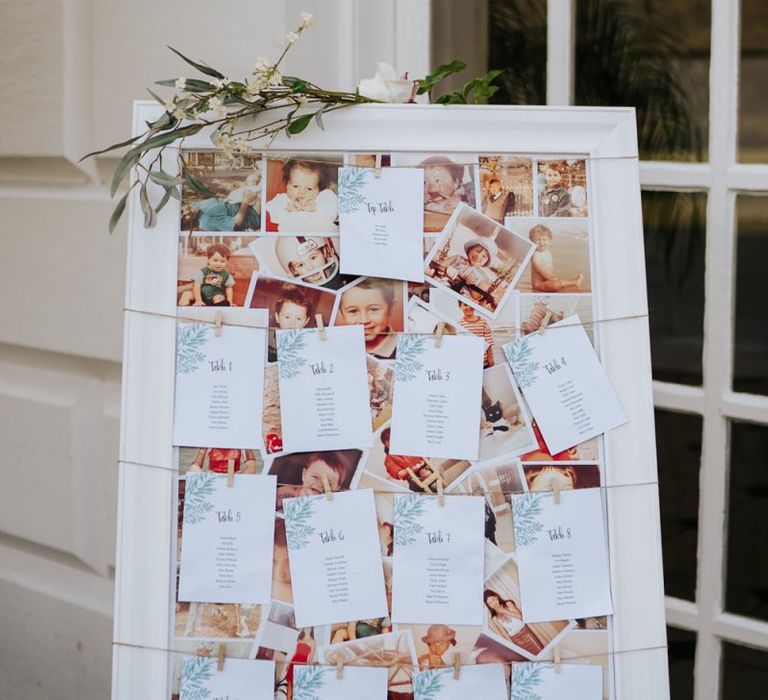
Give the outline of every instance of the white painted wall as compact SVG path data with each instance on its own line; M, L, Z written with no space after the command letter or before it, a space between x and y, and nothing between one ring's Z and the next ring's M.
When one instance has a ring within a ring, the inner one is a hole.
M117 445L119 420L125 244L124 224L110 237L106 226L112 206L104 185L114 161L76 163L83 153L129 136L132 100L146 98L144 88L157 79L189 74L165 44L236 75L247 71L259 55L275 56L303 10L316 14L316 28L302 38L286 68L329 86L350 89L382 59L418 76L428 69L429 0L231 0L225 4L196 0L131 0L0 0L0 223L0 258L4 261L0 284L0 435L3 483L0 493L0 696L5 700L67 699L100 700L108 696L110 683Z

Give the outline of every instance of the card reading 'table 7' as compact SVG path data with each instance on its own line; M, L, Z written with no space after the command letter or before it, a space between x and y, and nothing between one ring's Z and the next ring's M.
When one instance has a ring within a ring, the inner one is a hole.
M362 325L325 328L323 335L316 329L276 330L283 447L286 452L298 452L371 447L372 437L364 332Z
M398 334L391 432L390 454L474 460L478 458L479 442L478 425L481 400L483 357L486 345L482 338L472 335L443 336L438 348L434 336L410 333Z

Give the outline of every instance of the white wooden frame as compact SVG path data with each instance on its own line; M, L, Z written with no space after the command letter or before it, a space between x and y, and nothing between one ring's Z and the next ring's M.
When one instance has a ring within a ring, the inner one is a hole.
M637 153L634 109L399 105L358 106L325 117L325 132L312 128L288 141L282 134L273 142L272 150L351 151L444 151L582 154L589 157L597 273L593 290L598 299L597 318L636 317L600 325L599 336L605 368L627 412L629 423L605 437L607 515L615 611L612 638L615 697L626 700L668 697L665 628L648 328ZM113 698L166 699L170 692L168 639L171 593L171 529L176 507L172 499L172 435L175 335L178 204L163 209L156 229L144 231L136 197L130 203L123 378L113 670ZM137 101L134 108L134 134L159 115L157 104ZM184 143L185 148L210 147L208 136L202 133Z

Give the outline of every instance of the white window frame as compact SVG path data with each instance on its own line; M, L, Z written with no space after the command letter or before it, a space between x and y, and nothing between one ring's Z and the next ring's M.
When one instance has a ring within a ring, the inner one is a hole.
M709 160L705 163L646 161L639 164L643 190L694 191L707 193L703 370L703 386L696 387L653 381L654 405L661 409L701 416L703 423L697 553L698 566L695 602L669 597L665 598L668 625L696 633L696 653L694 673L694 700L706 700L721 697L722 675L722 642L730 642L768 652L768 623L725 611L728 490L730 449L729 424L732 419L768 425L768 397L732 391L733 370L736 225L735 206L738 193L768 193L768 164L739 164L738 159L738 96L740 49L740 0L712 0L709 90ZM575 43L574 22L577 0L547 0L548 25L547 104L573 104Z
M604 437L606 501L614 609L611 638L614 697L629 700L668 698L662 575L648 330L636 134L633 108L562 108L483 106L378 105L357 107L327 115L324 132L313 128L288 140L283 133L273 141L272 150L421 152L448 151L586 155L590 160L592 233L597 267L593 289L598 318L623 320L599 325L599 338L603 363L630 421ZM170 531L177 511L172 489L175 472L157 466L171 466L175 348L175 299L179 206L175 199L161 213L155 230L144 230L135 189L129 204L129 223L119 490L113 698L165 698L170 692L168 633L173 604ZM143 131L145 123L159 117L162 109L152 102L136 102L133 134ZM209 134L204 132L185 140L185 148L210 148Z

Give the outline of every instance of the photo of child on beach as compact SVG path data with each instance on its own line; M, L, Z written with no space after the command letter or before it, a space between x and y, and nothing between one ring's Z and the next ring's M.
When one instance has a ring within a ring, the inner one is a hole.
M343 157L306 155L296 156L285 155L281 157L271 157L267 159L266 174L266 231L284 233L310 232L315 233L338 233L338 199L337 195L338 169L343 163Z
M259 231L261 227L262 161L260 155L236 155L233 161L216 151L186 151L183 155L187 172L198 186L195 190L186 181L182 187L181 221L180 225L181 231Z
M431 284L452 294L487 316L494 318L499 314L535 250L535 244L495 221L464 205L459 205L444 230L442 237L427 259L425 267L425 275Z
M213 236L181 235L179 239L179 256L177 282L177 306L244 306L245 299L251 274L259 267L249 245L255 237L233 236Z
M588 216L586 161L581 159L578 160L542 160L538 162L537 192L538 196L538 215L542 217L584 217Z
M381 278L365 277L358 280L342 290L338 298L334 324L338 326L355 325L362 325L364 329L366 352L376 358L386 360L394 359L397 342L397 333L404 331L404 312L405 282Z
M442 231L456 207L463 203L471 207L477 207L476 184L476 170L477 156L470 154L446 154L436 155L410 153L393 155L394 165L424 168L424 232L437 232Z
M544 294L519 294L519 309L520 317L519 326L522 336L539 331L548 311L551 315L548 324L553 324L573 315L577 315L582 323L589 338L594 344L594 333L592 305L592 296L585 294L558 294L554 295Z
M531 158L505 155L480 155L479 160L479 171L481 195L481 212L500 223L504 224L507 217L518 216L533 216L533 183Z
M588 225L585 220L523 220L513 219L509 225L510 230L529 239L535 246L535 251L520 281L519 288L520 292L559 293L589 293L591 288L590 259Z

